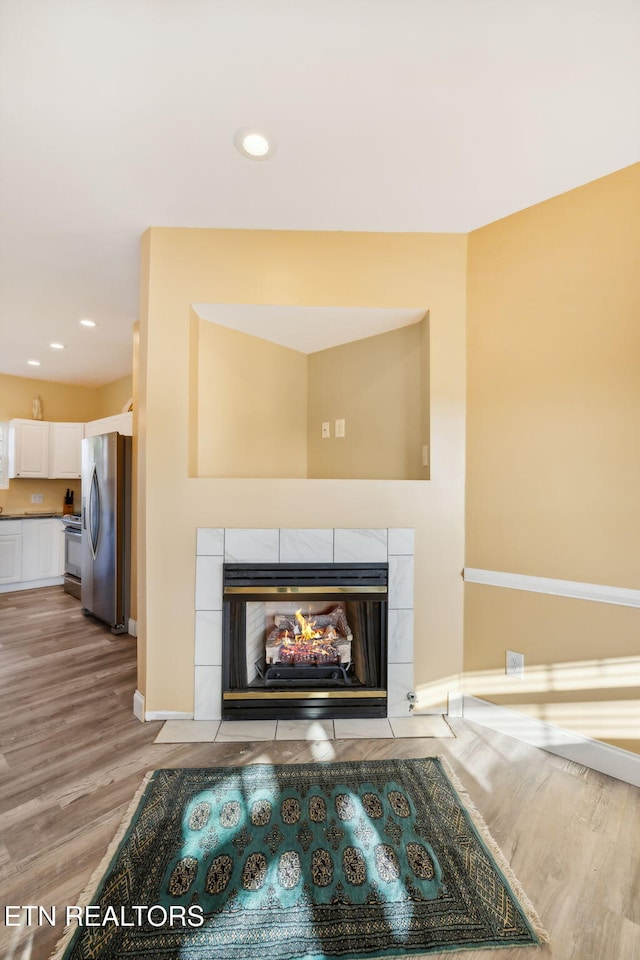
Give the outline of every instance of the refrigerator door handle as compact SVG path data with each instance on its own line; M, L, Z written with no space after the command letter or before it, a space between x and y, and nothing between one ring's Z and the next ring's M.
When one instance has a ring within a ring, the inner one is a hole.
M94 463L92 468L89 491L88 514L88 543L92 559L96 559L100 530L100 494L98 481L96 464Z

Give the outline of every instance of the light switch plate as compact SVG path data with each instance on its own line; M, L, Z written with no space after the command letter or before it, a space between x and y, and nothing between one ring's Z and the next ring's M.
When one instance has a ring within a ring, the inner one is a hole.
M345 438L345 419L335 419L335 438Z
M331 434L330 433L330 422L322 422L321 429L321 435L322 439L330 438Z

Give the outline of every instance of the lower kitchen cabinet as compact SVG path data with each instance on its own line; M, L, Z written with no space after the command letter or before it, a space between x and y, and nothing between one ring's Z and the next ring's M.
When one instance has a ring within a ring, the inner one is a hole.
M61 581L64 570L64 531L60 520L55 518L31 518L23 520L5 520L0 522L0 591L26 589L43 581L50 582Z
M11 584L18 583L22 578L22 522L9 520L0 523L0 584Z
M63 572L61 565L61 545L64 536L62 524L58 519L30 519L23 521L22 580L27 581L46 579L60 576Z

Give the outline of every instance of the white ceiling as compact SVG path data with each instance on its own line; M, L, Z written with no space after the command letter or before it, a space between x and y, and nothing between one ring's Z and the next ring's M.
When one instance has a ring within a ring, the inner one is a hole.
M378 308L327 307L308 306L239 304L206 304L192 304L198 316L205 320L258 337L305 354L309 354L343 344L390 331L418 322L425 316L425 310Z
M465 232L637 161L640 157L640 2L634 0L27 0L0 0L0 372L97 386L128 373L131 366L131 328L138 310L139 238L148 225L331 230ZM278 138L276 156L262 163L243 159L233 148L234 133L241 126L264 127ZM90 332L78 326L79 318L89 316L100 325ZM54 353L47 345L53 339L66 343L66 350ZM30 356L42 360L39 369L25 366Z

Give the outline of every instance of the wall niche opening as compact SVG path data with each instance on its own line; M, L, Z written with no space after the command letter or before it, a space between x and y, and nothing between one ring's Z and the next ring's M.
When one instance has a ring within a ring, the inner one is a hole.
M430 480L430 321L427 309L196 303L191 306L190 353L189 471L191 477L248 478ZM344 431L335 426L343 420Z

